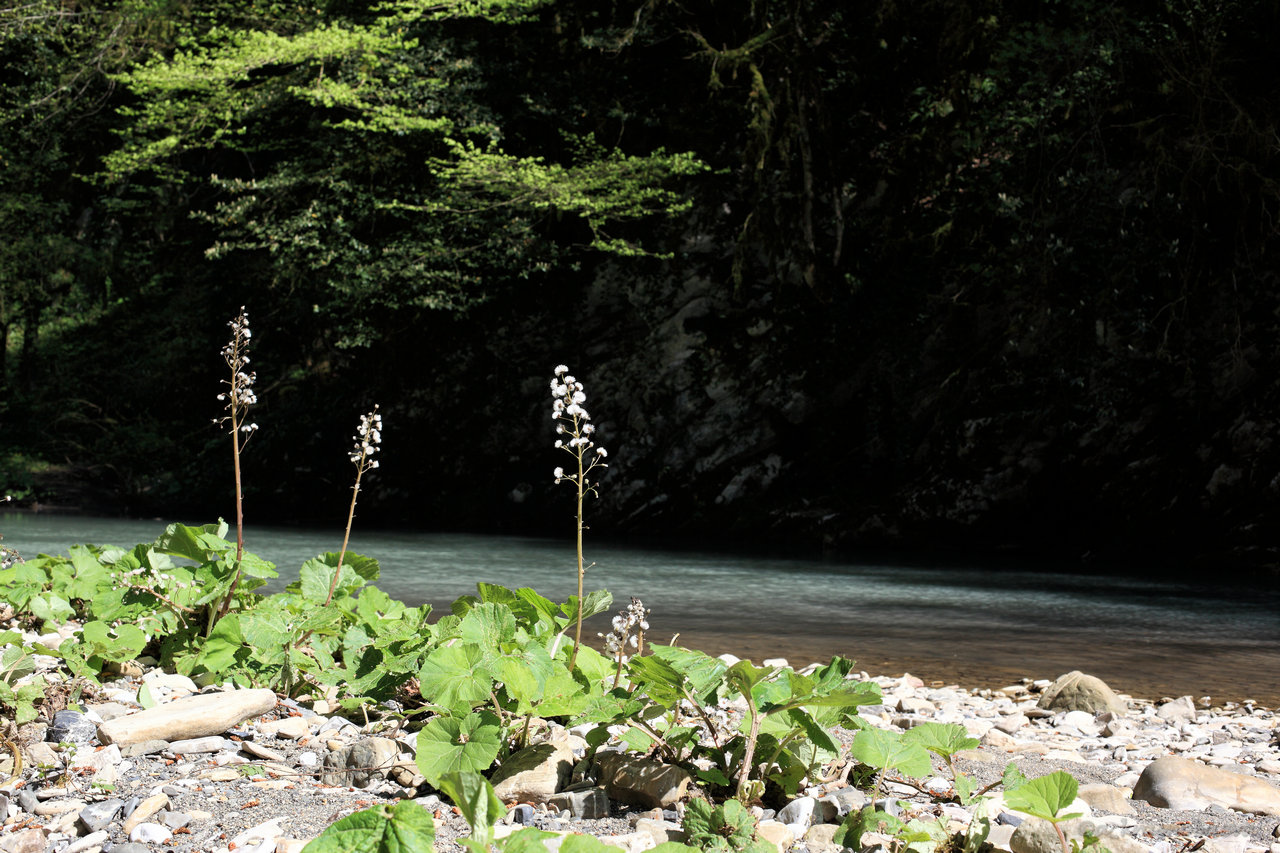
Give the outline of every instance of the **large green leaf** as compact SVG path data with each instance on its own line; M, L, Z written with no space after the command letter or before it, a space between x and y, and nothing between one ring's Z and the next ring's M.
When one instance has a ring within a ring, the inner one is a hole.
M459 628L461 636L466 641L477 644L481 649L495 651L503 644L512 640L515 635L515 619L508 605L491 602L485 602L473 606L462 618Z
M461 719L450 717L436 717L418 732L416 762L419 769L430 784L436 787L443 774L462 771L479 772L487 770L496 758L502 743L500 720L490 711L469 714Z
M531 588L524 587L516 590L515 594L535 611L540 619L553 627L557 625L557 609L554 603L541 595Z
M745 697L750 696L754 686L770 674L771 670L755 667L749 660L740 660L727 670L726 677L731 687Z
M613 675L616 667L616 663L589 646L583 645L579 649L577 658L575 662L575 672L581 674L590 684L598 684L604 679ZM562 652L557 656L567 661L567 650ZM569 642L566 646L572 646Z
M906 741L920 744L926 749L944 757L949 757L960 751L977 747L980 740L971 737L963 726L958 724L943 724L932 722L924 722L909 729L902 735Z
M1059 814L1076 800L1079 786L1073 776L1063 771L1056 771L1047 775L1032 780L1004 794L1004 801L1008 808L1053 822L1057 822L1079 817L1082 813Z
M110 570L101 563L87 546L73 546L69 551L70 560L74 569L74 577L67 589L68 598L78 599L92 603L102 588L110 585L112 576Z
M586 594L583 599L583 607L582 618L585 619L608 610L612 604L612 594L605 590L596 590ZM561 605L560 609L563 614L571 620L577 620L577 595L571 595L566 603Z
M538 645L532 644L502 655L490 669L493 675L505 684L508 694L520 704L520 713L528 713L534 704L540 702L543 698L547 681L555 671L552 660L546 650Z
M177 523L168 525L163 534L155 540L154 546L156 550L199 563L209 562L219 555L234 549L234 545L224 539L229 529L225 521L218 524L190 527Z
M563 664L556 661L551 675L546 681L541 701L537 703L536 711L541 717L573 716L581 713L587 707L588 695L581 685L577 682Z
M278 665L283 662L288 648L293 642L296 635L286 618L286 614L277 609L270 609L264 606L240 614L240 630L254 658L268 665Z
M433 816L429 811L411 800L402 800L393 806L381 805L352 814L336 822L303 848L303 853L423 853L434 849L435 833Z
M696 699L704 700L718 689L723 683L727 665L719 659L708 655L703 652L680 647L651 644L648 647L653 657L665 662L681 674L685 679L689 690Z
M231 668L246 648L245 640L240 628L240 614L232 613L219 620L213 630L200 649L197 663L211 673L221 673Z
M427 702L447 709L456 715L462 715L473 706L489 699L492 686L491 681L482 668L484 653L477 645L468 643L438 648L428 655L418 675L420 693Z
M656 657L633 657L627 666L627 671L633 683L637 684L652 701L663 708L672 708L683 698L682 687L685 679L672 665Z
M932 764L927 751L921 745L904 740L902 735L878 729L866 729L858 733L851 746L850 753L855 760L881 770L894 770L912 778L922 778L932 772Z
M486 845L492 840L492 828L505 814L505 808L495 794L491 784L476 772L459 771L442 774L435 785L452 800L472 830L472 837Z
M339 554L327 553L305 561L300 570L298 590L304 599L316 605L323 605L329 598L330 590L338 564ZM336 585L333 589L333 598L341 598L347 596L364 585L365 581L345 559Z

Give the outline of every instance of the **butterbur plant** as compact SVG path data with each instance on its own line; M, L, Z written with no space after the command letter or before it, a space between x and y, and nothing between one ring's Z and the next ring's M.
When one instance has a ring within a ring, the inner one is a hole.
M379 462L375 457L380 448L382 433L382 419L376 404L369 413L362 415L356 434L353 438L354 446L348 457L356 467L356 475L342 545L328 595L323 606L327 606L332 600L343 566L362 482L364 474L379 467Z
M228 593L217 613L218 618L225 615L240 577L240 565L244 555L242 478L240 459L245 444L257 431L258 425L248 420L248 408L258 402L253 387L256 380L256 373L247 369L250 360L248 354L251 337L251 331L246 310L242 305L239 314L227 324L232 332L231 340L223 347L221 354L230 372L230 379L221 380L229 389L218 395L218 400L225 402L226 415L213 421L226 430L233 440L233 466L234 472L237 539L236 544L236 576Z
M556 366L550 387L553 403L552 419L556 422L556 434L563 437L555 439L555 447L568 453L574 460L568 472L564 467L556 467L553 471L556 485L567 480L576 487L577 608L574 644L569 662L570 670L575 665L580 645L583 614L583 587L586 568L583 557L583 534L584 528L583 503L587 493L598 494L587 475L597 467L606 467L607 450L594 444L595 427L588 412L582 405L586 400L584 385L570 374L566 365Z

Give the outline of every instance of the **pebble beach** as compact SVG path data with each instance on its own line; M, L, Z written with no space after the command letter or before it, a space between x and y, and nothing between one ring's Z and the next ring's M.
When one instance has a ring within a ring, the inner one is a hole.
M129 664L117 679L81 696L80 703L17 730L24 769L0 789L0 853L247 853L296 853L334 821L370 805L413 799L431 811L437 824L437 850L454 850L468 826L450 805L426 787L413 761L415 734L398 718L347 719L323 702L302 705L264 690L234 690L225 685L199 685L183 676ZM1280 716L1270 707L1187 696L1159 701L1112 692L1102 681L1077 671L1056 679L1020 679L994 689L927 682L911 674L881 675L859 672L852 677L878 683L884 702L857 709L866 724L898 732L927 721L961 724L980 745L957 756L957 768L983 786L996 781L1010 761L1030 778L1065 769L1081 783L1067 837L1095 834L1112 853L1280 853ZM494 784L509 808L498 834L530 825L561 834L585 833L633 853L679 839L683 803L700 792L683 771L655 774L637 762L652 761L607 745L588 760L584 732L546 724L537 733L545 766L513 756L493 773ZM783 852L835 853L834 833L844 816L872 800L868 792L838 780L754 809L761 835ZM974 820L974 812L945 797L952 784L939 761L935 777L910 783L888 781L878 804L908 817L935 819L960 833ZM1055 834L1038 819L998 807L987 844L1004 853L1055 853L1062 848ZM892 841L869 832L861 841L866 851L889 851ZM144 683L157 704L146 711L134 702Z

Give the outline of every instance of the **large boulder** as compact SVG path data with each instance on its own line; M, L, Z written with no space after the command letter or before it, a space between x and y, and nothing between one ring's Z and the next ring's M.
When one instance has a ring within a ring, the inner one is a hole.
M1256 778L1213 767L1180 757L1164 757L1153 762L1145 768L1134 787L1132 799L1145 801L1157 807L1179 810L1202 810L1214 804L1240 812L1280 817L1280 788Z
M1072 671L1061 676L1046 689L1038 704L1040 708L1053 711L1083 711L1095 714L1106 712L1122 715L1127 709L1127 705L1102 680L1078 671Z

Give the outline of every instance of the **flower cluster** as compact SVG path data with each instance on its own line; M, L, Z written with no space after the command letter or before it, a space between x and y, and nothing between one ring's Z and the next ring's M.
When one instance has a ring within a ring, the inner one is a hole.
M7 569L18 563L23 563L25 562L17 551L0 545L0 569Z
M553 474L557 484L567 477L575 481L582 477L580 485L586 484L585 473L595 466L607 467L603 460L608 456L606 448L596 446L592 437L596 431L589 412L582 405L586 400L584 385L568 372L568 367L562 364L556 367L550 385L553 402L552 419L556 422L556 433L569 438L557 438L554 446L575 456L579 463L579 472L577 477L566 475L564 467L555 467ZM593 454L588 455L588 450L594 450Z
M604 639L606 655L622 664L628 661L627 649L642 651L643 634L649 627L647 620L650 610L646 609L640 598L632 597L630 605L620 611L612 620L612 630L608 635L600 633L596 635Z
M230 390L217 396L217 400L226 402L230 415L214 421L219 424L231 421L231 429L250 435L258 429L257 423L243 423L241 416L248 407L257 403L257 398L253 388L257 373L245 370L249 362L248 352L251 335L247 313L242 305L240 314L227 324L232 329L232 338L223 348L221 352L225 362L232 372L232 379L222 381Z
M379 462L372 458L378 451L381 442L382 420L376 404L372 411L361 416L360 423L357 430L357 434L353 436L354 446L349 455L349 459L363 471L379 468Z

